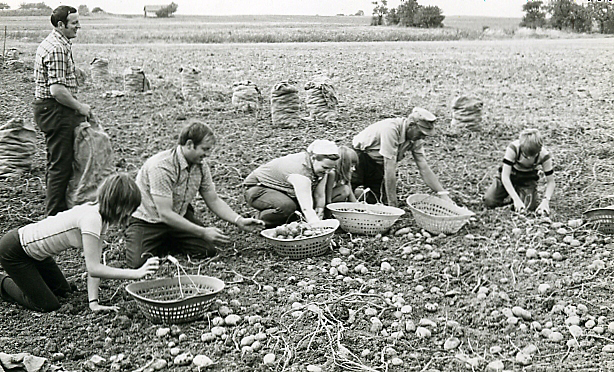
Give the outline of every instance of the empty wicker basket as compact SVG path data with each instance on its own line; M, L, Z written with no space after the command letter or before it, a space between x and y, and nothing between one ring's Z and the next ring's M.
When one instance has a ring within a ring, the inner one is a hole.
M433 234L438 234L442 233L449 234L453 234L459 231L469 220L475 214L468 209L459 207L453 203L433 196L422 194L414 194L407 197L407 203L411 211L418 226Z
M210 300L224 288L224 282L217 278L195 275L184 275L184 276L135 282L126 286L127 291L137 302L138 307L142 310L146 318L155 323L181 323L196 320L204 316Z

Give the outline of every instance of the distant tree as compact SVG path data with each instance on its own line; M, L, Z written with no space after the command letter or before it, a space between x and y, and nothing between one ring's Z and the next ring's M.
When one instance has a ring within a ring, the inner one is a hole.
M386 22L384 22L388 25L397 25L399 22L399 17L395 8L391 8L388 12L385 17Z
M589 6L590 11L593 19L597 22L599 29L600 33L607 34L614 34L614 4L610 3L602 2L591 2Z
M156 14L158 18L167 18L172 16L177 10L178 6L176 3L172 2L171 4L167 6L160 9L161 10L156 11Z
M424 7L420 6L418 10L414 16L414 26L425 28L436 28L443 27L443 20L445 19L440 8L436 6L428 6Z
M543 27L546 23L546 15L543 9L543 1L529 1L523 5L522 9L526 13L523 17L520 26L535 29L539 27Z
M105 12L102 8L98 7L94 7L96 8L93 8L92 13L103 13Z
M572 0L552 0L548 7L548 10L551 15L550 22L550 26L557 29L566 29L578 32L583 32L590 31L592 24L592 19L590 11L581 5L577 4Z
M91 14L90 13L89 9L87 5L79 5L78 8L78 13L83 16L87 16Z
M372 19L371 24L372 25L376 26L384 24L384 18L385 16L388 12L387 4L387 0L381 0L381 4L379 1L374 1L371 3L375 6L373 10L373 15Z
M27 10L33 9L46 10L52 11L52 8L47 5L43 2L39 2L41 3L21 3L20 5L20 9Z
M353 15L358 16L364 16L364 12L363 10L359 10Z
M408 27L414 26L414 20L415 16L420 8L420 6L416 0L406 0L401 2L401 4L397 8L397 12L399 19L399 24Z
M6 3L0 3L0 10L5 9L10 9L10 6Z

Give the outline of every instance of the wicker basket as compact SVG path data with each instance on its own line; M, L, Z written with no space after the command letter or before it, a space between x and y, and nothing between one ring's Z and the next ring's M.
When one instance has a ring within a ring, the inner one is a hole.
M414 194L407 197L407 204L411 211L418 226L427 231L433 234L438 234L442 233L449 234L453 234L457 232L468 222L469 218L475 215L474 213L465 208L461 208L450 202L433 196L422 194Z
M155 323L180 323L192 321L203 317L209 301L224 288L224 282L217 278L195 275L186 275L177 277L136 282L127 285L126 290L137 301L137 305L148 319Z
M614 195L608 195L597 200L589 205L589 209L583 213L583 219L594 226L596 230L602 233L611 235L614 234L614 205L610 205L605 207L601 207L603 201L610 203L614 200Z
M327 232L321 235L291 240L287 240L275 238L275 229L268 229L261 231L261 235L271 244L275 252L280 255L293 259L301 259L323 255L329 250L332 237L335 231L339 226L339 221L332 219L321 221L311 224L313 227L324 228Z
M340 221L340 227L345 231L350 233L370 235L376 235L386 231L405 213L402 209L380 204L369 204L362 202L344 202L340 203L332 203L326 206L335 218Z

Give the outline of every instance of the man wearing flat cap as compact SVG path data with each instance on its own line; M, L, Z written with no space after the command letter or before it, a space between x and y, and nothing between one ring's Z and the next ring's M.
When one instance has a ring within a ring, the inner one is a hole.
M424 109L416 107L407 118L393 118L382 120L370 125L353 138L353 146L359 156L358 166L352 177L352 187L356 188L357 197L363 193L361 189L368 188L381 200L392 206L398 206L396 169L398 163L404 158L407 151L411 151L415 162L422 177L426 184L442 198L451 201L448 195L431 169L426 160L424 149L424 138L434 134L434 125L436 118L433 114ZM374 198L368 198L368 202L374 202Z
M339 155L338 147L334 142L326 140L316 140L308 146L306 151L287 155L270 161L254 170L243 182L246 200L249 205L259 211L258 218L265 222L266 226L270 228L287 223L295 217L295 211L300 210L308 223L319 221L323 217L325 202L325 189L328 172L335 168Z

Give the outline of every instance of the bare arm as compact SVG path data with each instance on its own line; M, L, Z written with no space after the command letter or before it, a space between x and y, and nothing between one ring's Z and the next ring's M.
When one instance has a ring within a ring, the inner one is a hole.
M550 213L549 201L553 195L556 186L555 181L554 175L553 173L546 176L546 189L544 194L544 198L538 207L536 212L541 213ZM553 160L549 159L543 164L543 168L549 170L553 169L552 161Z
M69 90L62 84L51 84L50 89L51 93L55 100L61 104L77 111L81 115L85 116L89 118L91 115L91 109L89 105L81 103L77 99L73 97Z
M445 191L441 184L438 178L434 173L427 162L424 156L415 156L414 158L418 169L422 178L425 182L433 191L438 192Z
M512 199L514 204L514 208L518 211L524 209L524 201L520 199L520 197L516 191L512 183L510 178L512 167L509 165L504 163L502 167L501 178L502 183L505 189L509 195Z
M396 207L398 203L396 188L397 182L396 173L397 163L396 159L391 159L384 157L384 181L385 189L388 205Z
M88 274L87 285L88 289L89 308L95 311L102 310L118 310L114 307L107 307L99 305L98 301L99 291L100 278L117 279L138 279L155 272L158 268L159 263L158 258L150 258L138 269L124 269L107 266L101 263L102 248L100 239L90 234L84 234L82 237L86 267Z
M317 215L313 207L313 197L311 191L311 181L307 177L297 174L293 174L288 177L288 181L292 184L295 191L296 197L299 203L299 206L308 223L316 222L320 220Z
M333 170L328 174L326 178L325 193L326 194L325 199L325 204L327 205L331 203L332 201L332 195L336 177L335 175L335 171Z
M327 173L320 181L316 187L314 191L314 200L315 198L314 204L316 214L320 220L324 217L324 209L326 205L327 191L326 189L328 184L328 179L331 178Z
M230 208L226 202L218 196L215 190L210 190L201 195L209 209L222 219L236 225L243 230L253 232L262 229L265 225L264 221L252 218L244 218Z
M225 235L222 231L214 227L206 227L200 226L188 220L172 210L172 199L167 197L157 196L152 196L157 211L162 220L162 222L178 230L184 231L211 243L216 244L224 244L230 242L229 237Z

